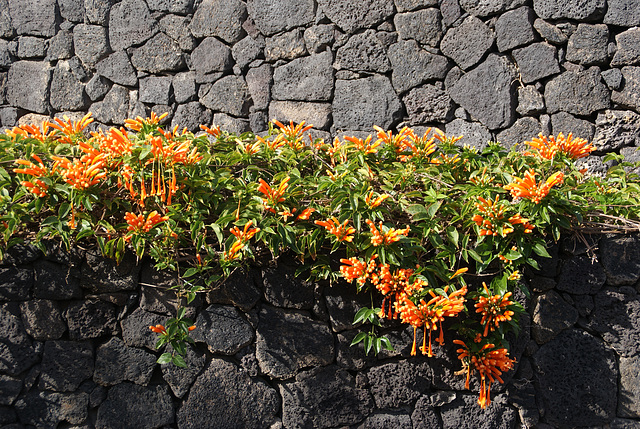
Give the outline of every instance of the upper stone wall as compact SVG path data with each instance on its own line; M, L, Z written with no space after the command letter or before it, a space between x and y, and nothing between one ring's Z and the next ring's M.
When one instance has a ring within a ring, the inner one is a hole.
M373 124L387 128L436 126L452 134L466 134L466 143L481 146L494 139L511 146L542 133L570 132L595 142L598 156L613 150L635 157L632 147L640 144L640 6L634 0L361 0L7 0L0 0L0 127L43 119L32 114L79 116L91 110L98 125L122 125L125 118L168 112L167 123L197 130L197 125L214 123L230 131L265 131L269 119L311 123L317 130L316 136L328 138L354 132L371 132ZM596 156L589 163L595 170L605 168Z

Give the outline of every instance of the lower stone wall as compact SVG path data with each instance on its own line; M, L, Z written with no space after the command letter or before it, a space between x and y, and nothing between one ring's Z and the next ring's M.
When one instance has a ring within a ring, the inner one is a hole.
M175 303L165 288L173 284L173 275L156 272L147 261L139 264L130 257L117 266L89 251L75 250L69 253L52 249L46 257L28 247L14 248L0 265L0 426L6 428L36 427L119 428L282 428L446 428L587 427L640 428L640 237L618 236L586 237L586 242L567 239L552 248L553 259L542 261L541 271L526 277L532 299L523 301L528 309L520 336L512 342L512 355L518 359L516 369L504 377L505 385L492 385L492 404L482 411L477 404L478 381L472 381L471 391L464 390L464 376L453 374L461 368L448 331L444 348L436 345L434 358L409 357L413 332L394 321L383 326L397 350L367 357L361 347L348 347L358 330L350 324L356 309L367 301L344 284L327 286L294 279L294 268L282 260L278 266L255 267L248 272L237 272L217 290L199 296L187 312L196 320L195 346L188 351L188 369L156 364L155 336L147 326L163 323L171 316ZM592 259L588 248L596 249L597 261Z

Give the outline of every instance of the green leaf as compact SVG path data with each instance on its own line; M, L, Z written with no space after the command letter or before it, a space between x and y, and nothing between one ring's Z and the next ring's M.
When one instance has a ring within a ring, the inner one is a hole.
M358 310L358 311L354 317L353 325L354 323L354 325L362 322L368 318L368 316L370 309L365 307Z
M351 346L353 346L361 342L367 337L367 333L363 332L359 332L353 339L350 345Z
M538 242L533 245L533 251L539 256L547 258L551 258L551 256L548 252L546 248L540 243Z
M178 355L174 355L172 359L172 363L176 366L183 368L186 368L187 366L182 356Z
M167 353L164 353L158 358L157 363L163 365L161 364L166 364L171 362L172 361L172 357L171 353L165 352Z

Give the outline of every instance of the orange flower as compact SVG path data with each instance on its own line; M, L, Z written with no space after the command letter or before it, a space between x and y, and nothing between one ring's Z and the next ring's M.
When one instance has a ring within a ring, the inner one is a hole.
M374 192L373 190L369 192L369 193L365 198L365 202L370 208L374 208L379 206L384 200L390 197L390 195L386 194L382 194L375 198L374 197Z
M443 143L448 143L453 144L463 138L463 136L462 135L457 137L449 137L442 131L436 128L435 131L436 135L435 136L436 139Z
M530 200L537 204L547 195L552 187L560 183L562 183L564 176L562 172L556 172L543 183L537 183L535 177L537 173L532 169L530 169L523 178L514 177L515 182L504 186L504 189L509 190L514 198L525 198Z
M403 141L401 151L403 154L398 158L403 162L405 162L412 158L425 159L437 149L435 142L435 136L428 138L428 134L431 132L431 128L427 128L427 129L422 137L417 136L412 130L409 135L409 139Z
M355 137L344 136L344 140L351 142L353 147L357 150L362 152L366 155L370 154L374 154L378 152L378 149L381 144L381 141L377 141L373 144L371 143L372 135L369 135L365 140Z
M329 233L334 235L338 241L343 241L352 242L354 235L356 231L354 227L348 227L349 219L345 220L342 224L334 217L325 221L315 221L314 223L325 228Z
M483 336L487 336L489 331L494 331L502 322L510 320L514 314L514 311L508 310L508 307L514 303L508 299L513 294L509 291L503 295L491 295L487 287L486 283L483 282L484 289L487 296L482 296L478 297L478 301L474 306L476 309L476 313L481 313L482 317L481 324L485 326Z
M242 231L237 227L230 228L230 232L240 241L245 242L251 239L256 233L260 231L260 228L251 228L253 221L249 220L245 225Z
M143 118L138 116L134 119L125 119L125 126L135 131L141 131L144 125L156 125L169 114L166 112L157 117L155 112L151 112L150 118Z
M476 207L483 214L477 214L473 216L472 220L480 228L479 235L495 236L500 235L504 237L508 234L514 231L514 226L520 224L524 226L524 233L530 233L535 226L529 223L529 219L523 218L519 213L510 217L506 220L504 219L506 215L505 213L509 208L508 204L499 200L500 197L497 194L495 200L478 197L479 203L476 203Z
M97 184L108 175L103 169L106 159L106 155L98 152L94 153L85 155L80 159L74 159L71 162L69 159L55 156L51 156L55 162L53 168L54 171L60 169L64 180L68 184L79 190L83 190Z
M298 215L296 219L299 220L308 220L313 212L315 212L315 209L313 208L306 208Z
M167 333L166 329L163 325L159 324L158 324L154 326L149 326L149 328L152 332L161 334L166 335Z
M162 216L156 211L152 211L154 212L149 213L146 218L143 214L135 215L134 213L128 212L125 213L125 219L128 225L127 230L130 233L148 232L154 227L158 224L164 221L168 220L168 216ZM128 234L129 238L131 236Z
M200 125L199 127L208 134L214 137L218 137L221 133L221 129L220 126L216 126L212 129L211 129L204 125Z
M187 329L189 330L187 331L192 331L196 329L196 326L194 325L189 326Z
M42 198L47 196L48 185L39 179L34 179L31 181L22 181L21 184L36 196Z
M91 118L92 113L88 112L84 117L77 121L71 121L66 115L62 115L64 120L58 118L54 118L55 123L48 122L51 128L58 130L63 136L58 137L58 141L71 144L72 142L72 137L81 133L95 119Z
M240 147L241 151L242 152L248 155L252 155L259 152L260 150L260 142L258 141L251 143L246 144L240 141L238 141L238 146Z
M38 163L37 165L30 161L26 160L19 159L15 161L15 163L26 167L28 168L17 168L13 170L16 173L21 174L25 174L37 177L42 177L47 175L48 171L41 158L37 154L32 154L31 157Z
M364 261L356 257L352 257L347 259L340 259L340 262L344 264L340 266L340 272L345 280L349 282L360 278L365 272L367 265Z
M470 373L475 370L479 372L481 379L481 386L478 404L483 408L490 404L490 390L491 384L495 381L504 382L501 378L502 373L512 369L516 359L508 359L508 352L506 348L502 348L496 349L494 344L487 344L483 346L477 351L468 347L462 340L453 340L454 343L463 346L457 352L461 361L463 366L463 370L466 370L466 379L465 388L469 389ZM487 379L489 382L487 386Z
M584 139L579 138L573 139L572 132L565 138L563 133L559 133L557 137L551 136L545 137L541 132L538 137L524 143L532 148L531 152L525 152L525 155L537 156L544 159L552 159L558 153L563 154L573 159L577 159L585 157L595 150L595 147Z
M295 138L299 137L305 132L312 128L314 126L310 125L305 127L305 121L303 121L294 127L293 121L290 121L290 125L285 125L278 121L274 119L273 123L279 127L281 133L285 135L286 137L290 138L294 137Z
M292 177L288 176L283 179L277 189L275 190L265 181L263 179L259 179L259 184L258 191L262 193L266 198L262 198L263 202L263 207L270 212L275 213L275 208L277 205L285 200L284 194L289 185L288 183Z
M370 228L370 231L372 235L371 240L372 245L375 247L382 245L387 245L391 244L400 240L402 236L406 236L410 232L410 228L408 227L399 230L394 228L388 228L383 225L382 221L379 222L379 229L377 229L373 221L368 219L365 221Z

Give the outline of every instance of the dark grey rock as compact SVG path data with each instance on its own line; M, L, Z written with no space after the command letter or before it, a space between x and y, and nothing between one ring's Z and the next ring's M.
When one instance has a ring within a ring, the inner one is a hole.
M85 16L89 23L94 24L103 25L107 24L110 8L111 10L112 5L116 3L116 0L84 0Z
M138 70L153 73L157 73L180 70L185 64L180 48L176 42L163 33L159 33L153 37L142 46L133 50L131 61L134 67Z
M637 355L640 350L640 299L633 288L626 286L621 286L615 290L604 290L595 295L595 306L588 327L598 333L610 347L614 349L619 356L628 357Z
M262 111L257 111L249 114L249 119L250 127L251 131L255 134L268 130L269 117L266 112Z
M8 10L12 25L18 35L29 35L47 37L51 37L55 35L57 25L56 0L8 0Z
M402 40L412 39L421 44L436 47L440 41L443 33L440 13L438 9L432 8L423 9L413 12L399 13L394 16L394 23L399 36ZM471 38L475 36L473 33L468 36Z
M590 142L592 142L595 131L595 127L590 121L579 119L565 112L558 112L551 116L552 131L554 135L562 133L566 136L571 132L574 138L583 138Z
M532 335L538 344L544 344L550 341L558 335L561 331L574 325L578 318L578 313L576 309L571 306L561 298L559 294L551 290L541 295L537 296L534 300Z
M397 42L391 45L388 50L388 55L392 68L392 83L397 93L401 94L423 83L437 79L443 80L448 72L449 62L445 57L432 54L420 48L416 41L411 40Z
M623 87L618 91L613 91L611 95L611 101L619 104L625 107L632 108L637 111L640 111L640 67L634 66L624 66L621 71L623 76Z
M253 271L241 270L236 270L221 284L215 288L207 292L207 303L231 304L246 312L252 309L260 299L261 293L256 286L255 276L261 276Z
M586 256L576 256L566 262L562 268L558 281L557 290L567 292L574 294L593 294L600 290L607 279L605 272L600 264L592 261L590 257Z
M610 95L608 90L602 82L600 78L600 73L598 67L593 67L589 69L581 72L566 71L546 84L544 95L548 113L554 113L560 111L564 111L576 115L580 115L587 116L596 111L608 108L610 104Z
M79 24L74 27L73 36L75 54L83 63L89 66L93 66L101 59L107 55L111 51L107 34L107 30L103 27L95 25Z
M345 130L370 130L374 123L387 130L401 115L402 106L388 78L377 75L365 78L350 80L337 80L332 108L333 112L334 128Z
M196 328L191 335L196 342L205 342L212 353L231 355L236 353L241 349L253 341L254 335L253 329L249 323L240 313L236 308L229 306L215 305L211 305L204 310L201 311L195 323Z
M188 392L205 365L206 361L206 355L197 350L191 346L187 346L187 353L183 357L187 366L188 367L184 368L171 364L162 365L162 374L164 379L170 387L173 393L176 397L181 398ZM172 349L168 346L167 351Z
M34 271L30 268L20 268L12 266L0 267L0 301L19 301L28 299L31 293L34 283Z
M491 130L507 127L514 122L514 94L511 85L515 76L513 65L508 59L491 54L485 61L476 68L462 76L449 91L451 98L468 112L473 117Z
M257 428L270 427L275 421L275 415L280 409L280 402L276 391L260 380L251 379L248 375L233 364L219 359L214 359L197 380L191 389L188 398L177 412L177 423L180 428L199 428L209 426L214 422L218 427Z
M556 55L556 48L546 43L535 43L523 48L517 49L513 51L513 56L517 64L522 82L529 83L536 81L560 72L559 64Z
M532 117L524 117L519 119L509 128L496 134L496 140L508 148L515 146L522 148L525 141L529 141L533 138L539 136L537 135L543 131L539 121Z
M196 38L213 37L217 37L228 43L232 44L239 41L246 34L242 25L247 16L247 7L244 2L237 0L202 0L193 16L191 23L189 27L192 33Z
M12 60L8 42L0 38L0 67L5 68L10 66L13 61ZM0 100L4 100L4 88L0 92L3 94Z
M106 336L113 335L117 332L116 313L116 309L114 305L107 302L94 299L88 299L83 301L77 301L70 304L65 313L65 316L69 330L69 337L74 340L82 340Z
M169 105L170 99L172 78L167 76L150 76L140 80L139 87L139 100L144 103Z
M339 48L337 52L333 67L338 70L345 69L355 71L363 71L384 73L390 70L390 63L383 45L377 37L375 30L366 30L365 32L354 35L350 37L346 44Z
M302 29L297 28L291 31L274 36L266 39L264 48L265 60L270 62L274 62L280 60L290 60L304 56L307 52L305 45L303 33Z
M149 384L154 369L156 365L156 358L154 354L137 348L127 346L120 338L114 337L104 344L98 347L96 352L95 369L93 377L94 381L99 384L105 386L110 386L122 383L124 381L128 381L145 386Z
M421 8L427 7L438 6L438 0L394 0L395 5L398 12L405 12Z
M220 111L235 116L245 116L248 114L250 103L249 89L246 83L242 77L230 76L226 76L215 82L211 88L205 95L200 97L200 102L205 106L215 111Z
M502 52L534 42L537 38L533 26L535 16L534 12L530 8L525 6L502 14L497 20L495 24L496 39L498 50Z
M603 156L599 156L591 155L591 156L577 160L576 163L576 167L579 169L587 168L587 174L592 174L600 177L604 177L609 169L615 165L615 162L613 161L604 162Z
M22 59L26 59L41 58L45 56L46 48L45 43L45 39L37 37L27 36L22 36L18 38L18 47L17 54L18 58Z
M610 110L606 110L599 113L596 120L596 131L593 143L597 150L601 152L609 152L627 146L640 146L640 115L632 111ZM609 270L612 275L629 275L629 272L617 272ZM603 256L608 263L614 260L603 254ZM612 269L617 271L617 267Z
M230 116L224 113L215 113L213 116L213 123L220 126L224 131L238 135L250 131L250 127L249 120L244 118L238 118Z
M453 111L453 102L446 92L433 85L428 84L410 90L402 99L407 111L411 125L415 125L436 122L446 122L452 117Z
M141 44L148 40L157 33L158 29L157 21L152 16L146 3L142 0L124 0L111 7L109 15L109 39L113 50L117 51Z
M84 5L84 0L58 0L59 11L62 18L70 22L79 23L84 21L85 12Z
M87 69L83 64L78 57L73 57L67 61L71 72L76 79L81 82L86 82L89 75Z
M602 21L606 24L611 24L620 26L629 27L640 25L640 11L637 7L637 3L633 0L608 0L607 3L608 9Z
M518 88L518 106L515 111L524 116L539 113L544 110L544 100L542 96L538 91L535 86L531 85Z
M175 41L182 50L186 52L190 52L197 46L197 42L188 27L190 21L188 17L176 15L167 15L159 20L159 29Z
M138 83L138 81L135 70L131 64L129 57L125 51L117 51L96 64L96 73L119 85L134 86Z
M58 62L53 74L50 91L51 91L50 101L52 108L59 111L64 110L83 110L87 105L87 100L84 91L84 84L78 80L72 71L68 62L63 60Z
M123 124L125 119L128 117L129 95L128 91L123 86L113 85L102 101L96 102L91 105L90 110L97 121L104 123ZM92 289L103 286L112 288L113 284L107 280L101 282L100 277L92 276L91 282L89 286L83 286ZM135 287L135 283L131 282L129 286L115 286L118 287L126 287L130 290ZM87 266L83 266L83 272L88 270ZM117 283L121 284L122 280Z
M274 82L271 92L273 98L277 100L322 101L329 101L332 95L333 84L332 53L329 51L319 54L315 54L307 57L296 59L285 65L275 68L273 76Z
M50 61L62 59L68 59L72 57L74 53L73 44L73 34L69 31L59 31L53 38L49 39L49 43L45 60Z
M14 314L5 306L0 307L0 372L10 375L17 375L25 371L30 368L39 361L38 352L33 343L27 334L19 315Z
M327 325L316 321L301 313L288 312L264 306L259 315L259 322L257 330L256 355L262 372L274 378L283 379L291 378L302 368L314 365L321 366L330 364L334 358L334 339Z
M4 375L0 375L0 405L12 405L22 390L23 384L22 380L18 378L14 378L9 376Z
M231 70L233 66L232 50L215 38L211 37L205 39L195 48L191 54L191 62L192 68L196 73L196 78L197 82L208 82L207 75L219 72L225 72Z
M620 385L618 392L618 401L617 412L618 416L633 418L640 418L640 373L637 368L640 368L640 354L629 358L621 357L619 361Z
M431 372L427 362L423 360L420 362L406 360L395 363L390 363L371 368L367 373L370 385L370 389L376 404L377 408L397 408L403 406L411 406L424 393L429 389L430 385Z
M597 426L610 421L615 415L616 395L609 393L617 390L617 374L615 356L613 352L604 346L602 342L585 332L572 329L561 332L555 339L540 348L533 357L536 379L540 387L536 390L545 412L545 421L558 426Z
M469 145L478 149L478 150L482 150L487 147L489 142L493 140L492 135L488 128L477 122L469 122L462 119L456 119L445 124L445 129L447 136L464 136L460 143L463 144Z
M315 284L311 282L302 280L300 277L296 277L295 272L298 267L281 264L275 266L271 266L262 270L262 280L264 287L264 294L267 301L272 305L283 308L306 309L311 309L313 306Z
M406 429L412 429L411 415L403 413L395 413L379 412L368 417L358 426L355 428L360 429L383 429L387 428Z
M506 394L492 394L491 405L483 409L479 408L477 401L477 392L472 395L457 395L456 399L451 402L440 407L440 412L444 429L471 429L481 427L486 427L508 429L516 427L517 416L515 410L508 405Z
M609 427L612 429L636 429L638 428L638 424L637 420L626 419L622 418L615 418L610 422Z
M605 7L605 1L601 0L533 0L533 6L535 11L538 16L543 19L549 19L556 20L564 18L573 20L588 21L594 20L602 17Z
M335 25L322 24L307 28L304 32L304 39L307 50L311 53L319 53L323 51L333 43L335 39Z
M258 67L249 69L246 75L246 80L253 103L253 108L257 110L262 110L268 108L271 97L271 89L273 82L273 70L270 64L264 64Z
M42 358L39 388L43 390L48 390L73 392L78 388L83 381L88 379L93 375L94 365L94 358L92 346L89 342L65 341L47 341L44 346L44 353Z
M56 301L42 300L24 301L20 306L22 319L26 330L32 338L41 341L59 339L66 330L66 325L62 318L59 306Z
M7 127L12 127L17 125L18 112L16 108L12 107L4 107L0 109L0 124ZM0 296L2 296L4 292L0 292ZM3 288L0 286L0 290Z
M444 405L442 404L434 405L429 396L423 394L417 401L413 412L411 416L411 420L415 427L427 427L437 429L442 429L442 424L435 406ZM453 400L456 396L456 393L451 393Z
M561 45L567 42L568 38L566 34L558 27L539 18L534 21L534 27L538 33L544 39L549 43L556 45Z
M264 41L254 39L248 35L240 41L234 44L232 48L232 55L237 65L242 69L246 68L248 65L262 55L265 47ZM297 52L305 53L304 47L304 43L301 43L302 49ZM298 34L301 32L295 30L291 34ZM292 59L301 55L296 55L291 58ZM276 37L268 40L275 40L278 37ZM284 57L288 56L285 52Z
M119 265L112 260L105 260L99 253L89 251L86 255L86 259L81 268L82 281L81 286L93 292L100 292L102 293L135 290L137 287L137 279L140 268L133 254L126 253ZM115 85L105 99L105 103L114 91L123 90L126 95L127 91L122 88ZM101 122L108 122L97 118L96 119ZM118 100L114 96L114 102Z
M444 27L448 27L455 23L462 14L462 11L459 4L458 0L444 0L440 2L440 9L442 16L442 20Z
M615 36L617 50L611 61L611 66L628 65L636 65L640 63L640 29L636 28L632 28Z
M608 57L607 50L609 35L609 31L607 26L603 24L597 24L593 25L581 23L569 39L566 52L566 60L583 65L588 65L601 64L607 61Z
M348 0L318 0L318 7L330 20L347 33L352 34L357 32L357 30L374 26L382 22L393 14L394 10L393 2L385 0L366 0L357 2L353 2Z
M0 261L0 266L11 266L26 265L39 259L42 255L40 251L32 245L16 244L6 250L3 260ZM21 119L25 118L28 115L24 115ZM34 116L44 116L42 115L31 115ZM36 120L34 123L38 123Z
M196 94L195 72L182 72L173 76L172 83L174 97L176 103L181 104L192 101Z
M53 71L53 69L46 63L27 61L16 61L10 67L7 78L6 97L7 102L12 106L19 107L32 112L45 113L49 110L49 85Z
M10 12L9 7L8 0L0 0L0 37L9 39L13 37L14 33L14 29L12 25Z
M147 0L150 9L154 11L158 11L181 14L190 14L193 12L194 0Z
M510 9L516 8L525 4L526 0L488 0L484 1L472 0L459 0L460 6L465 10L473 15L483 17L492 15L503 12Z
M174 421L174 412L172 400L167 387L158 385L146 387L128 383L121 383L111 388L106 399L98 409L95 427L101 429L117 427L125 429L136 429L142 427L150 427L157 428L167 425L171 425Z
M160 324L165 325L168 317L145 311L140 308L136 308L132 313L120 322L122 333L122 338L127 346L136 347L145 347L151 350L156 350L155 346L158 340L157 335L152 332L148 327Z
M358 423L371 413L374 404L370 395L367 390L357 387L355 379L345 370L332 366L325 368L318 368L298 375L295 381L279 385L283 402L282 407L283 411L282 418L284 426L294 428L317 427L327 428Z
M362 344L351 346L351 344L354 338L360 331L359 329L351 329L353 330L342 331L336 335L337 340L336 345L336 362L338 366L345 369L358 371L361 370L367 366L371 366L375 364L377 359L375 355L371 352L367 355Z
M268 118L275 119L287 124L291 121L295 123L300 123L305 120L307 124L312 125L318 129L327 129L330 124L331 118L331 104L327 103L315 103L291 101L272 101L269 106L269 113Z
M179 125L179 129L183 129L185 126L190 132L195 132L199 130L199 125L205 125L211 123L212 116L211 111L207 109L198 102L194 101L188 103L179 105L176 110L172 121L171 126Z
M600 257L602 265L606 274L607 284L611 286L632 285L636 283L640 277L640 240L636 235L628 236L613 236L605 236L600 242Z
M46 392L30 391L16 401L15 406L19 419L23 423L39 427L57 427L59 423L65 421L71 424L79 425L85 422L88 417L88 411L89 395L86 393L68 393Z
M270 36L283 31L289 30L296 27L304 26L312 22L315 17L315 2L312 0L304 0L300 1L292 0L277 1L269 0L247 0L247 8L249 16L254 21L255 25L260 32L266 36Z
M355 286L341 283L324 289L325 300L332 328L334 332L339 332L359 326L360 325L353 325L354 316L359 309L370 304L364 294L357 294Z
M65 299L78 298L82 297L82 292L80 288L78 280L72 275L68 267L44 260L39 260L34 265L35 278L34 283L34 297L45 299Z

